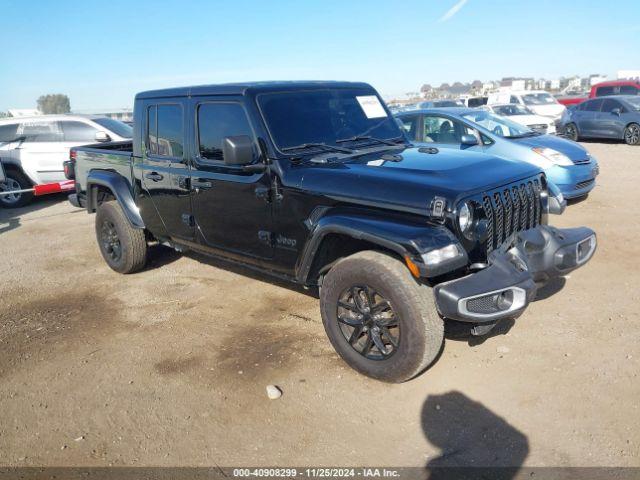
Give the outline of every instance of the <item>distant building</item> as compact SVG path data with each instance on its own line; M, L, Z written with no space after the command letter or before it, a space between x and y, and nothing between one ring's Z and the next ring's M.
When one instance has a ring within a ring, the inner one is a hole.
M617 79L636 79L640 80L640 70L621 70L617 71Z

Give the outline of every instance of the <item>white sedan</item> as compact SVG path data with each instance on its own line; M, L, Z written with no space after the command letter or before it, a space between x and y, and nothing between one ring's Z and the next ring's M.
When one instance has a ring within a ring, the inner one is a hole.
M554 121L548 117L537 115L524 105L516 104L496 104L485 106L484 108L498 115L506 117L517 123L539 132L549 134L556 134L556 129Z

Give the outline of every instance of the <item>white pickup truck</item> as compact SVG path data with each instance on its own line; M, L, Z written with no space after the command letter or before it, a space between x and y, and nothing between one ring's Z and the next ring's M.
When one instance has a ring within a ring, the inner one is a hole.
M66 115L48 115L0 119L0 159L4 167L6 178L0 182L0 192L21 191L21 193L0 196L0 207L17 207L25 205L32 199L32 194L24 191L38 185L64 181L63 161L68 160L71 147L102 142L131 140L132 134L131 127L119 121L100 116Z

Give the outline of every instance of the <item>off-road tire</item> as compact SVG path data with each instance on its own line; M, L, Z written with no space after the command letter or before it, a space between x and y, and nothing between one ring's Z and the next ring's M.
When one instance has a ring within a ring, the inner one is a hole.
M406 266L398 259L390 255L375 251L362 251L343 259L333 266L323 280L320 292L321 314L326 333L335 349L345 362L358 371L370 377L387 382L398 383L411 379L427 368L437 357L442 349L444 337L444 323L437 313L432 289L419 283L414 279ZM338 302L345 291L355 285L368 285L388 301L397 317L400 332L397 348L390 357L377 360L373 360L362 355L351 345L341 329L338 319Z
M564 131L566 138L576 142L579 141L579 136L577 126L575 123L569 123L564 127Z
M120 205L115 201L108 201L103 203L97 208L95 228L99 248L102 255L109 267L118 273L127 274L136 272L144 268L147 258L147 245L144 230L133 228L126 217ZM114 233L119 245L119 255L113 255L113 250L105 244L104 232L103 228L107 228Z
M6 184L12 183L15 186L21 190L32 188L32 183L21 171L13 169L5 169ZM19 195L16 201L9 201L9 197L0 194L0 207L9 208L15 208L22 207L28 204L32 201L34 195L30 192L25 192L17 195ZM5 188L0 188L1 192Z
M636 123L631 123L625 128L624 135L624 139L626 144L635 146L636 145L640 145L640 126Z

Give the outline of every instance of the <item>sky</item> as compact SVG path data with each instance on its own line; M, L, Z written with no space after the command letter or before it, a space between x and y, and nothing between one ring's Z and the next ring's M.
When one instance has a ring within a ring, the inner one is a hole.
M511 0L404 0L400 1L356 0L231 0L227 1L121 0L0 0L2 55L0 59L0 112L12 108L35 108L38 95L62 92L70 97L72 110L103 109L131 107L136 92L174 86L260 80L353 80L369 82L388 98L419 90L421 85L497 79L507 76L558 77L564 75L599 73L614 77L617 70L640 70L640 0L618 0L612 9L603 0L515 2Z

